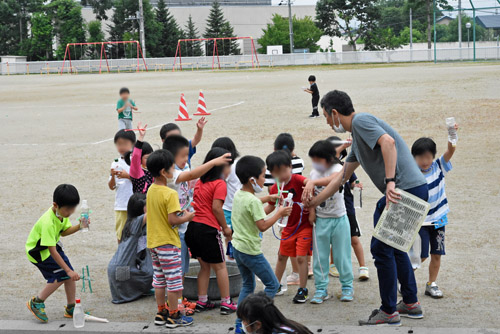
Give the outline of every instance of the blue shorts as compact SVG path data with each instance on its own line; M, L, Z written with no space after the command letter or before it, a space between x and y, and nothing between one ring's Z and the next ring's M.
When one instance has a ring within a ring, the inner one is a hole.
M188 247L185 241L185 233L179 233L179 235L181 243L181 259L182 265L181 263L182 271L182 275L184 276L189 270L190 256Z
M422 242L421 251L421 258L429 258L429 247L430 249L430 254L445 255L445 226L437 229L433 226L422 226L419 232L420 237Z
M232 222L231 218L232 212L224 209L225 210L223 210L226 222L228 226L228 227L232 228Z
M56 262L51 255L47 259L39 263L34 263L47 281L47 283L52 283L56 281L59 282L70 279L65 271L64 271ZM73 270L73 268L69 261L67 257L59 246L55 246L59 254L71 270Z

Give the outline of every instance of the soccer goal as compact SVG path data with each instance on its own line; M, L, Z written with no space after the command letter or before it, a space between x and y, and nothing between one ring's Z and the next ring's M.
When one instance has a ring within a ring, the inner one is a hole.
M145 60L143 56L142 49L138 41L110 41L106 42L74 43L67 43L64 58L60 74L63 74L66 68L66 73L91 72L97 72L102 73L103 69L107 72L134 71L138 72L142 70L148 70ZM66 61L69 61L69 66L66 66Z
M219 38L179 39L176 50L172 71L175 71L176 69L183 70L183 65L192 69L197 68L201 65L206 68L217 69L221 69L221 65L224 67L249 67L256 68L260 67L257 53L254 41L252 37L223 37ZM235 46L233 42L242 40L243 55L239 54L239 47ZM182 57L185 58L184 64Z

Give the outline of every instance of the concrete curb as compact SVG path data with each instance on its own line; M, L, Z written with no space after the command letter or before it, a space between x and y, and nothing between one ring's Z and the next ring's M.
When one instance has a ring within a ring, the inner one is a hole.
M189 327L181 328L170 330L162 326L156 326L152 323L142 322L124 322L120 323L114 322L104 324L88 322L84 328L79 329L73 328L72 321L52 321L46 324L43 324L28 320L0 320L0 333L10 333L21 334L37 332L41 332L47 334L71 334L76 332L92 334L97 333L118 333L122 334L143 333L177 333L181 334L190 333L205 333L209 334L218 333L234 333L234 329L231 325L225 324L195 324ZM404 334L500 334L500 329L464 328L429 328L407 327L370 327L348 326L308 326L313 333L338 334L363 334L370 333L383 334L387 333Z

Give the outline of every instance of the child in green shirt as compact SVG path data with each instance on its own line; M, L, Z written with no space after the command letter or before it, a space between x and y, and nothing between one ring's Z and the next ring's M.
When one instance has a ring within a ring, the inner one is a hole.
M59 241L60 236L68 236L80 230L80 224L72 226L68 218L73 214L80 201L80 198L77 190L73 185L65 184L61 184L55 190L53 196L53 205L36 223L33 227L28 237L25 248L28 259L38 268L47 281L47 283L38 296L30 299L27 303L27 307L37 319L43 322L47 322L48 320L45 310L44 301L64 283L67 300L67 305L65 309L64 317L68 318L72 318L75 304L76 282L80 279L79 275L74 270L69 260L64 253Z
M138 109L136 106L134 101L130 99L130 92L128 88L122 87L119 92L120 98L117 103L116 111L118 112L119 130L123 130L132 129L133 111L137 111Z
M232 227L234 231L232 238L232 242L234 249L234 256L242 277L242 286L239 297L238 306L250 294L254 292L256 284L255 277L256 274L265 286L265 292L269 297L273 298L278 290L280 285L269 263L264 256L261 247L261 240L259 233L267 230L282 217L290 215L292 207L279 207L276 213L270 219L265 219L270 212L266 212L263 206L263 202L276 200L276 196L267 196L261 200L254 195L262 191L265 181L266 166L262 159L252 156L245 156L240 159L236 166L236 174L242 185L241 190L237 191L233 199L232 216ZM241 319L237 318L236 323L236 333L241 332ZM271 207L267 205L266 209Z

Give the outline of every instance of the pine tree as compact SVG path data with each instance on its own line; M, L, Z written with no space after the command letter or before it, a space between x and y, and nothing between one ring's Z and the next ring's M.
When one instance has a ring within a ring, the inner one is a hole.
M201 43L198 41L189 41L184 43L186 46L186 56L191 56L195 57L203 55L203 51L201 47ZM197 28L195 26L190 14L187 23L185 27L184 36L183 38L188 39L196 39L200 38Z
M158 45L158 56L163 57L171 57L175 56L178 41L181 37L181 31L174 17L170 13L166 5L164 0L159 0L157 6L155 18L160 28L160 37Z
M225 20L223 12L221 7L218 1L214 1L211 8L209 16L207 20L207 25L204 37L207 38L234 37L234 32L232 27L229 22ZM236 40L226 40L222 41L217 41L217 47L219 55L224 55L239 54L238 44ZM207 41L207 55L213 55L214 44L213 41Z

